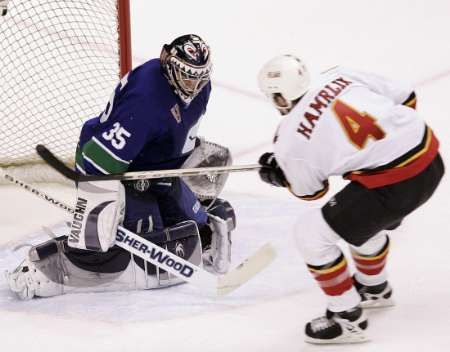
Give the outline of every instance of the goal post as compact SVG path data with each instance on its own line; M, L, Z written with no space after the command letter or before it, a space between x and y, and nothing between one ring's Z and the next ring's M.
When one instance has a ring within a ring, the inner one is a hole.
M9 0L7 14L0 17L0 169L30 182L50 182L57 181L42 163L34 149L37 144L45 144L66 162L72 164L81 126L85 120L99 115L106 105L110 95L121 76L128 72L132 67L129 0Z
M131 35L130 9L130 5L129 0L117 0L118 18L118 31L119 39L118 37L120 48L119 56L120 60L120 77L123 77L132 67Z

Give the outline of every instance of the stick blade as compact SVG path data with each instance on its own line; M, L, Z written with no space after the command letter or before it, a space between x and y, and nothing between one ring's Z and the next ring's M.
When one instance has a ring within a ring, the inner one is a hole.
M261 247L252 255L234 269L225 275L219 278L218 285L217 294L219 297L227 295L247 282L268 266L276 257L276 253L273 247L270 243L266 243Z

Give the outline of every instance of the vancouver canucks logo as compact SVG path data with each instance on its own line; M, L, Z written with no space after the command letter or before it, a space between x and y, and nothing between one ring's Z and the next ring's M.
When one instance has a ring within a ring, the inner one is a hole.
M216 183L218 178L218 175L212 174L207 174L205 175L207 180L211 183Z
M182 258L184 258L185 254L184 247L182 243L180 242L176 242L175 249L175 251L176 255Z
M150 185L150 181L146 179L141 179L143 180L138 180L134 183L134 187L137 191L144 192L148 189Z

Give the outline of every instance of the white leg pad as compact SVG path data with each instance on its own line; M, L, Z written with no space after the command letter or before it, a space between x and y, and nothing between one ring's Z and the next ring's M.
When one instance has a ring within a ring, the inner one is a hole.
M226 273L229 269L231 261L231 233L228 228L227 221L217 216L211 214L207 214L209 219L212 227L212 237L210 253L208 254L211 258L212 266L213 271L217 273L222 274Z
M7 272L5 274L10 290L16 294L21 300L31 300L34 296L45 297L55 296L63 294L64 290L63 284L61 284L63 278L56 279L59 281L53 281L40 270L36 266L34 263L27 258L11 273Z

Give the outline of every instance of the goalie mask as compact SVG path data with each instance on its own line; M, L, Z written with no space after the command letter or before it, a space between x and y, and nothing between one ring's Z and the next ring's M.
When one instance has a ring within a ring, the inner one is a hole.
M170 44L164 44L160 57L162 67L165 75L169 83L173 90L183 102L187 106L210 80L212 65L210 58L210 52L209 48L203 40L198 35L188 34L177 38Z

